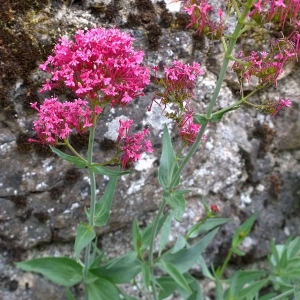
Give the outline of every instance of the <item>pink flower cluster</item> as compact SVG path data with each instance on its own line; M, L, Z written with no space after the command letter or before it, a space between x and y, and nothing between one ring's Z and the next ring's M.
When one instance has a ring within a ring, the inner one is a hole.
M298 20L298 16L300 9L300 0L258 0L253 6L253 7L249 14L250 17L259 23L278 22L283 28L287 21L300 25Z
M149 82L149 70L142 66L142 62L144 54L142 51L134 51L131 45L133 38L117 29L94 28L85 32L81 30L77 31L73 41L63 38L56 44L53 55L49 56L46 62L40 66L41 69L50 73L52 78L43 85L42 91L50 90L54 87L62 83L67 87L74 91L78 97L85 98L96 102L102 107L108 103L112 103L112 106L120 105L125 105L135 97L143 95L143 89Z
M62 103L56 98L49 99L46 99L39 109L36 102L30 106L39 112L39 119L33 121L34 128L40 140L31 139L28 141L48 144L55 146L59 139L63 140L68 138L74 129L80 134L85 133L89 127L93 126L93 118L95 117L89 107L88 102L77 98L74 102L66 102ZM97 111L99 115L103 111L99 109Z
M134 162L138 160L144 152L153 153L151 142L144 138L149 135L149 130L145 129L142 131L130 136L129 133L130 128L133 123L133 121L129 119L124 121L119 120L120 124L119 133L118 137L116 141L123 153L120 159L122 168L124 168Z
M195 62L191 65L182 63L181 61L173 61L172 66L170 67L164 67L165 74L163 79L157 81L160 85L164 87L165 89L164 93L158 93L159 96L161 96L161 104L165 105L169 103L177 103L182 110L184 103L194 96L193 91L195 85L195 81L199 75L203 75L204 71L201 69L199 64Z
M280 99L277 101L268 101L265 104L257 106L260 110L273 116L273 117L281 110L287 107L290 107L291 105L291 100L289 99Z
M186 27L192 27L196 29L199 34L202 33L212 39L218 40L222 37L224 28L225 28L223 17L223 10L219 7L217 11L214 11L213 6L209 4L206 0L186 0L184 6L184 11L186 11L191 18L191 22Z
M232 68L237 74L239 79L242 83L246 80L250 80L252 76L256 76L259 80L259 84L262 86L268 86L272 84L276 85L277 79L279 75L283 72L284 64L289 61L296 61L297 59L300 48L300 35L298 32L294 32L289 38L285 38L273 40L271 44L271 50L269 53L265 52L260 52L252 51L249 56L245 56L242 50L236 57L238 60L234 62Z
M177 111L170 113L166 113L167 117L177 122L180 132L180 137L185 145L192 144L194 141L200 129L200 125L194 124L193 121L193 111L189 106L189 102L194 96L193 90L195 86L195 82L198 76L204 74L204 73L199 64L194 62L192 65L186 64L179 61L174 61L170 67L164 67L164 78L156 80L158 84L165 88L163 92L155 94L159 97L160 104L164 106L168 104L175 104L177 107ZM155 72L157 69L155 66Z
M178 125L180 130L180 137L183 143L187 145L189 145L193 144L200 130L201 126L201 125L193 123L193 115L190 113L186 113L182 120ZM205 134L204 136L203 134L202 139L205 140L206 138Z

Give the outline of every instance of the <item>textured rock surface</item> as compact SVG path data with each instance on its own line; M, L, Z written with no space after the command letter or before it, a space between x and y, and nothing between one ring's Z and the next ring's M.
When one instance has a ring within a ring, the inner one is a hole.
M72 34L79 28L99 26L117 26L128 32L136 39L135 46L146 51L145 64L162 66L177 58L187 62L198 61L207 71L204 77L200 78L195 92L197 96L193 104L198 112L204 112L207 106L215 85L217 68L220 64L217 45L211 45L203 38L193 36L191 32L184 30L187 20L184 15L169 12L162 1L155 4L147 0L127 1L70 1L66 3L55 1L23 1L21 7L18 0L6 0L0 11L0 55L1 63L0 94L1 98L0 127L0 299L64 299L63 290L38 276L21 272L13 266L13 262L28 258L52 255L72 255L76 223L85 219L84 208L89 202L88 178L85 170L78 170L54 156L48 149L35 144L28 144L27 139L32 136L32 120L36 117L29 104L43 99L46 95L40 95L38 90L46 76L36 68L49 54L57 37L64 34ZM221 123L210 125L207 134L207 141L202 143L183 175L182 185L192 191L187 198L187 209L182 223L174 224L171 241L187 227L201 219L203 212L201 197L206 196L209 202L220 206L222 216L232 218L232 222L222 228L217 238L207 251L206 258L217 264L224 258L230 246L230 239L236 227L255 211L261 212L254 230L244 246L247 256L234 264L248 264L267 256L271 237L282 243L290 235L299 235L300 175L300 120L299 113L300 99L299 64L293 68L291 73L279 81L277 90L273 89L259 93L252 100L257 102L282 96L291 98L293 102L292 108L281 112L275 119L246 107L227 115ZM135 100L127 109L112 109L97 129L95 148L95 160L109 156L112 150L109 140L111 130L117 122L117 117L124 116L134 118L137 130L149 124L155 152L146 156L134 166L135 173L120 178L109 224L99 230L99 245L112 257L126 252L130 247L131 222L136 215L141 225L152 219L161 197L161 191L157 182L157 166L161 148L162 125L168 120L161 116L161 108L155 106L151 112L146 112L156 87L149 85L145 96ZM223 108L237 100L237 85L230 79L223 85L218 101L218 107ZM87 142L86 137L72 136L76 149L84 153ZM97 186L100 196L107 181L97 178ZM178 138L171 124L167 124L174 134L173 139L176 145ZM69 97L68 91L59 91L61 99ZM75 288L79 300L82 291L80 287ZM250 42L245 42L248 48Z

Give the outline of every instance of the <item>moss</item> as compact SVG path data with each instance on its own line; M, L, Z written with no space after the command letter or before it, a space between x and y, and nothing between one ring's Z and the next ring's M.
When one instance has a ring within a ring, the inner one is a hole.
M33 215L40 223L45 223L50 217L48 212L46 211L41 211L37 212L34 212Z
M112 140L105 137L104 138L100 143L100 149L104 151L107 151L112 150L116 148L116 142Z
M26 154L30 153L30 152L32 148L32 143L28 142L29 137L28 134L24 133L20 133L17 138L16 140L17 150L18 152Z
M10 197L9 195L9 200L13 202L17 208L25 208L27 205L27 197L24 195L11 195Z
M64 177L64 182L67 184L74 184L80 179L81 175L80 170L79 172L77 168L73 168L69 169L66 173Z
M151 23L146 27L147 31L148 42L149 46L149 50L157 50L157 49L159 45L159 39L162 34L162 30L161 30L160 26L155 23Z

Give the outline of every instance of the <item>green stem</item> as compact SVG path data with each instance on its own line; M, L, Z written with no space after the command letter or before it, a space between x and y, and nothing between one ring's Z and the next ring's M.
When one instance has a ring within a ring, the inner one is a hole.
M151 234L150 246L149 251L149 255L148 259L149 265L151 269L152 274L152 278L154 278L154 261L153 254L154 242L157 232L158 224L167 201L163 200L160 205L158 212L154 221L153 222L153 228ZM152 279L151 282L152 291L154 299L154 300L158 300L158 296L157 294L155 282Z
M293 294L294 293L294 289L292 289L290 290L285 292L277 296L270 299L270 300L274 300L285 299L285 297Z
M220 280L222 276L226 267L228 264L231 258L233 253L232 249L230 249L229 252L226 257L225 261L224 261L222 266L220 270L217 275L218 275L218 277Z
M218 78L216 86L208 108L206 113L207 119L210 119L212 112L217 100L223 82L226 74L226 72L233 50L244 24L243 24L253 4L253 0L248 0L247 5L246 3L242 14L238 17L238 22L234 31L234 32L229 40L230 40L223 62ZM179 166L177 171L173 177L169 188L171 189L175 187L176 183L180 177L183 170L188 162L195 152L207 127L207 123L202 125L198 135L194 143L191 147L188 153Z
M86 163L88 162L73 148L67 139L63 141L65 142L64 144L73 154L82 160Z
M95 203L96 205L96 186L95 175L89 168L88 173L90 181L90 193L91 191L90 200L89 223L90 226L94 227ZM93 151L93 147L95 134L95 123L94 126L90 127L89 131L90 131L89 135L88 152L88 157L87 161L88 165L92 164ZM87 246L85 250L85 256L84 260L85 264L84 271L84 276L85 280L87 278L88 270L90 265L91 249L91 243L92 245L91 241Z

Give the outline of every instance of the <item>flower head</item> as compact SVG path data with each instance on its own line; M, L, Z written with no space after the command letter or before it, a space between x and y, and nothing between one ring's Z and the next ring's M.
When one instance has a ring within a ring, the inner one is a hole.
M193 117L192 113L187 113L183 118L181 122L178 124L180 131L180 137L184 144L189 145L193 144L198 134L201 127L199 124L194 124L193 121ZM205 135L203 135L202 139L204 140L206 139Z
M191 21L186 27L192 27L197 30L198 34L202 33L212 39L220 39L222 36L224 28L224 22L223 17L224 13L220 7L216 10L210 5L208 1L204 0L186 0L184 6L184 10L190 15Z
M55 146L59 140L67 139L74 129L80 134L85 133L89 127L93 126L93 114L88 105L88 102L77 98L74 102L66 102L62 103L56 98L52 98L50 99L45 99L44 103L38 109L37 103L33 103L31 106L37 110L39 114L39 118L33 122L34 128L39 138L39 140L30 139L31 142L38 142ZM97 111L99 115L102 111L102 109L98 108Z
M212 212L217 213L220 211L219 207L216 205L212 204L211 206L210 204L210 208Z
M120 159L121 165L123 169L128 165L138 160L144 152L152 153L152 146L150 141L144 138L149 135L149 130L145 129L142 131L130 136L129 133L130 128L133 123L134 122L129 119L124 121L120 120L119 134L116 141L119 145L120 148L123 153Z
M288 20L291 23L295 23L295 24L299 21L298 16L300 9L300 0L259 0L253 6L249 14L252 19L259 23L264 23L272 22L279 23L283 27Z
M194 96L193 90L195 86L195 82L198 76L204 74L204 72L201 68L199 64L195 62L191 65L182 63L181 61L174 61L170 67L164 67L165 73L163 79L157 80L157 83L165 88L165 92L156 94L161 97L161 104L165 105L173 103L178 105L179 109L182 111L184 108L184 104Z
M143 94L143 89L149 82L149 70L142 66L142 62L144 54L142 51L134 51L131 44L133 40L129 35L116 29L93 28L85 32L81 30L77 31L73 41L63 38L56 44L53 55L48 57L47 61L40 66L41 69L50 73L52 78L46 82L41 91L49 90L53 87L62 84L74 91L80 97L103 104L110 103L114 106L121 104L125 105L135 97Z
M290 107L291 105L291 100L289 99L283 99L283 98L276 101L267 101L267 103L262 105L260 105L259 104L258 109L271 115L274 117L279 111L287 107Z

